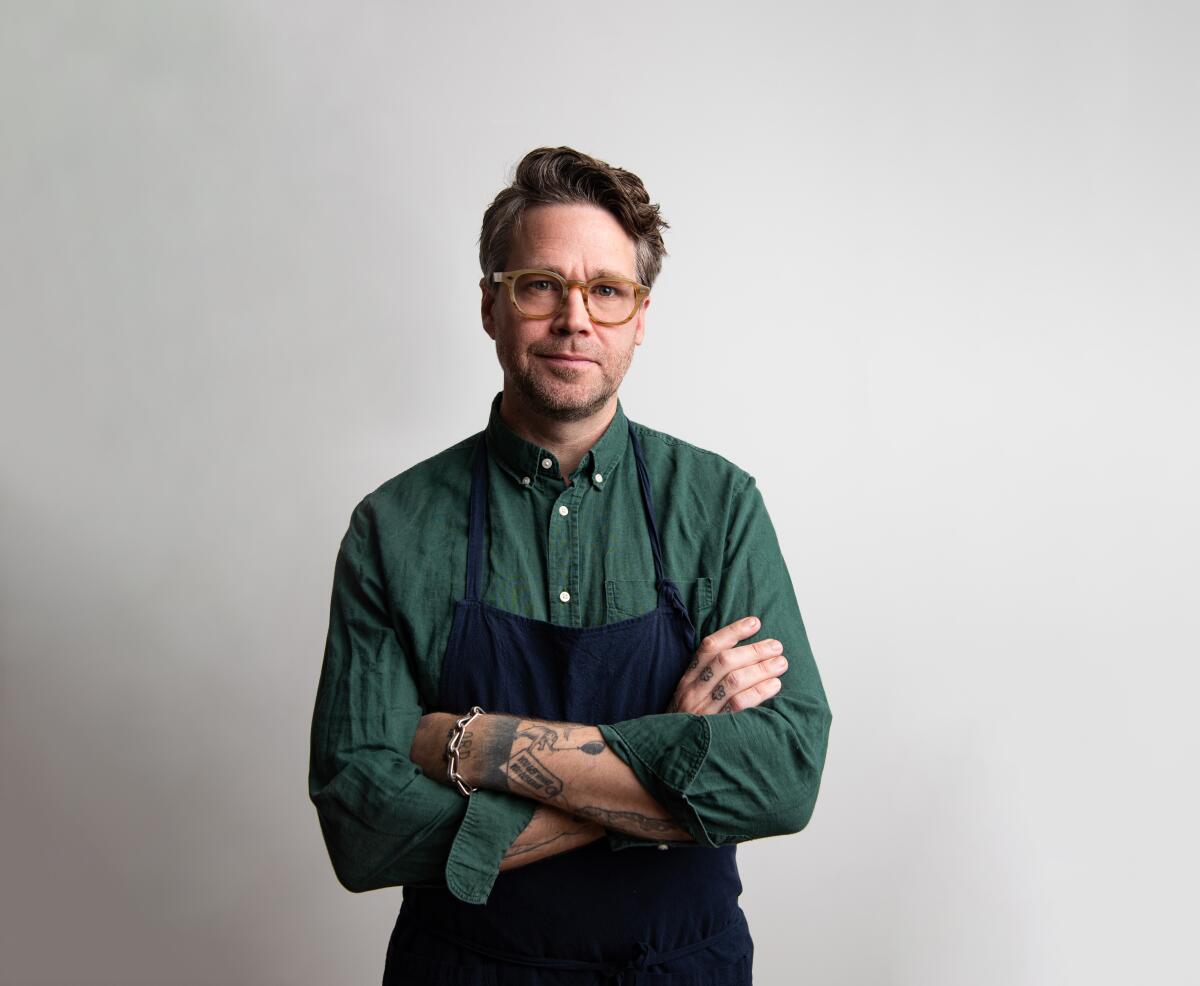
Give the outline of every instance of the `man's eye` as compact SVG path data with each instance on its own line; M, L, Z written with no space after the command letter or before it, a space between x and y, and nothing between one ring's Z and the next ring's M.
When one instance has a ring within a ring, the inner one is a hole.
M592 285L589 292L598 299L609 300L619 299L623 301L632 297L632 287L624 282L602 282Z
M547 279L530 281L527 286L532 290L539 291L548 291L553 290L555 286L553 282Z

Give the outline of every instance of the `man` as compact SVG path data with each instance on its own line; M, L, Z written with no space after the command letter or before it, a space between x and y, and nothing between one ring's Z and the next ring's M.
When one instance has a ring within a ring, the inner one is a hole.
M616 392L644 335L650 290L662 264L664 223L637 176L565 147L530 152L484 215L480 244L483 328L494 342L504 378L486 429L392 479L358 504L338 556L326 653L313 721L310 789L337 876L352 892L403 884L405 897L387 953L384 983L592 984L603 981L750 984L753 946L740 908L735 843L800 830L813 812L831 719L784 561L754 479L725 459L626 419Z

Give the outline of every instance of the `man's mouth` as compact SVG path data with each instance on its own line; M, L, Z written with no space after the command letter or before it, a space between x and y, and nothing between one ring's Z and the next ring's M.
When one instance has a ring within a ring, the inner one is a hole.
M596 361L577 354L562 353L560 354L536 354L540 357L555 365L581 368Z

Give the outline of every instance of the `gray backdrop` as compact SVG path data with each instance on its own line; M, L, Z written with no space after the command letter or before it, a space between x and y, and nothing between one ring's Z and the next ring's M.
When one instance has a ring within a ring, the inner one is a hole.
M1197 736L1186 728L1197 687L1197 102L1195 5L1145 2L602 4L38 2L0 6L0 325L2 633L0 975L5 983L376 983L400 891L351 896L336 884L306 792L307 741L336 549L356 500L392 475L481 428L501 375L478 318L475 246L481 212L526 149L566 142L639 172L671 223L668 258L622 400L632 418L722 453L757 477L779 532L835 715L826 779L813 822L801 835L747 845L740 854L761 984L966 984L1186 982L1195 923Z

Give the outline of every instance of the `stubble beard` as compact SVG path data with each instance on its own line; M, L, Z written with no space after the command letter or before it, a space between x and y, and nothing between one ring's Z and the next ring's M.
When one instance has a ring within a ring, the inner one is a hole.
M632 361L633 345L619 357L611 372L602 364L597 364L601 378L598 384L588 392L565 393L552 386L552 379L569 379L555 376L555 370L549 366L540 370L536 367L540 357L528 353L524 361L517 359L514 352L497 341L497 355L507 381L511 383L534 410L545 417L556 421L576 421L585 419L599 412L615 394Z

